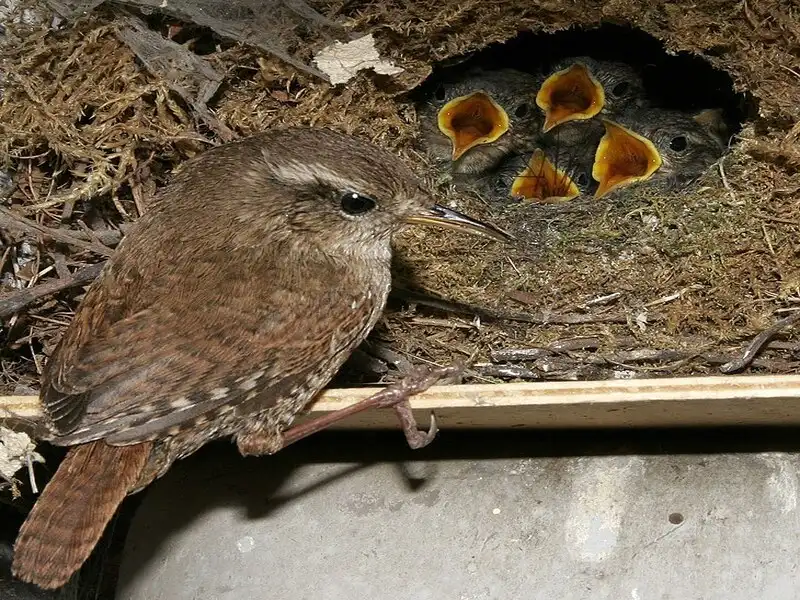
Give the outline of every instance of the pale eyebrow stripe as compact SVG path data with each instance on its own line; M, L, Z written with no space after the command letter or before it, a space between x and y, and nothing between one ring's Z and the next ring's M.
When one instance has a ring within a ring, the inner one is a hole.
M355 191L362 190L367 187L366 183L360 180L352 180L342 177L327 167L318 163L302 163L295 161L290 161L283 163L267 162L274 177L284 183L305 185L315 183L320 181L340 190L351 190Z

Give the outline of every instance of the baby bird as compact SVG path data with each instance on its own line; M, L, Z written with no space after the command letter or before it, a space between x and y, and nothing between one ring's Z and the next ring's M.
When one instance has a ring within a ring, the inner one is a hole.
M475 181L474 188L487 199L501 202L513 200L541 203L560 203L585 195L592 195L598 184L592 179L592 169L595 147L590 144L581 146L565 147L552 146L536 148L532 153L517 154L507 159L495 170L484 175Z
M572 121L584 121L600 115L611 118L624 111L646 105L644 85L638 73L629 65L620 62L600 61L587 57L571 57L555 62L550 74L542 83L536 97L537 106L544 112L543 132L548 132L562 124Z
M494 71L473 69L461 77L442 80L419 108L419 115L422 145L431 158L442 166L446 165L454 174L477 175L487 172L498 165L504 158L516 152L533 149L541 130L542 115L535 105L535 98L538 88L536 78L528 74L509 69Z
M606 120L604 124L606 131L598 146L592 174L599 184L595 197L601 197L617 189L638 182L646 182L650 186L672 191L683 188L696 179L725 153L726 146L725 131L720 111L714 110L705 110L693 115L673 110L640 108L621 114L616 121Z
M598 184L592 177L592 169L598 144L606 131L601 121L595 119L581 123L567 123L542 136L538 147L532 152L517 153L505 160L494 170L476 180L474 187L484 197L502 202L511 199L544 203L563 202L580 196L594 194Z

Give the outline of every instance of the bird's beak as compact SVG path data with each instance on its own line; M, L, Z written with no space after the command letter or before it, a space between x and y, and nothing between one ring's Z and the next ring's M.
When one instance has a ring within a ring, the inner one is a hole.
M504 109L499 105L485 92L480 91L456 98L447 103L438 113L438 128L451 140L453 150L452 157L453 161L457 160L466 152L475 146L494 142L507 132L509 128L509 118Z
M538 92L536 98L536 103L545 113L545 121L543 125L543 132L547 132L559 125L568 121L589 119L597 115L603 108L605 101L605 95L603 87L594 77L586 66L581 63L576 63L571 66L553 74L545 80Z
M546 156L541 149L536 149L533 154L527 166L513 181L510 194L514 198L545 203L554 203L568 201L580 195L580 190L570 177L562 170L557 168Z
M474 219L449 208L436 204L431 208L411 216L405 220L410 224L430 225L459 230L468 233L485 236L503 242L514 240L513 236L497 227Z
M598 145L592 170L592 177L600 183L594 198L599 198L620 187L648 179L662 166L662 159L654 144L648 139L615 122L604 120L606 132Z

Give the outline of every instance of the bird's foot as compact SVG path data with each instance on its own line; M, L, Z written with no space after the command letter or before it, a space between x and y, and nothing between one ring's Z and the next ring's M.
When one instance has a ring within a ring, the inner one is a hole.
M376 406L381 408L392 407L397 415L408 444L413 449L420 449L431 443L439 431L434 412L431 413L430 425L428 431L420 430L413 414L409 400L411 396L421 393L442 380L460 375L463 370L463 366L449 366L431 369L426 367L416 369L399 381L389 386L372 397L375 401Z
M414 417L409 400L406 399L393 406L395 412L401 424L402 429L410 448L415 449L420 449L430 444L438 433L438 426L436 420L435 414L431 411L430 421L430 425L427 431L421 430L418 425Z
M419 449L429 444L436 436L438 429L434 415L431 416L431 424L428 431L419 430L411 409L409 398L426 390L443 379L459 376L463 370L462 365L432 368L423 367L416 369L401 379L373 395L350 406L291 428L283 432L280 447L269 453L274 453L279 449L325 429L331 425L352 415L371 408L394 408L409 446L413 449ZM241 442L237 440L242 450Z

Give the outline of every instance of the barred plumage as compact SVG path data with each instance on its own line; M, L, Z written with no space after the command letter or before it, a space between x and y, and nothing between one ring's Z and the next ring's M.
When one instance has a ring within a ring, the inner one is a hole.
M384 307L390 285L391 235L407 223L459 221L459 226L499 236L488 227L434 206L408 168L390 154L366 142L327 130L295 128L264 134L213 149L188 163L131 229L87 294L44 371L40 398L52 424L52 443L74 447L40 498L18 537L13 568L16 577L49 588L61 586L81 566L123 498L164 473L174 461L190 454L210 440L231 435L245 455L280 449L282 432L323 387L374 326Z

